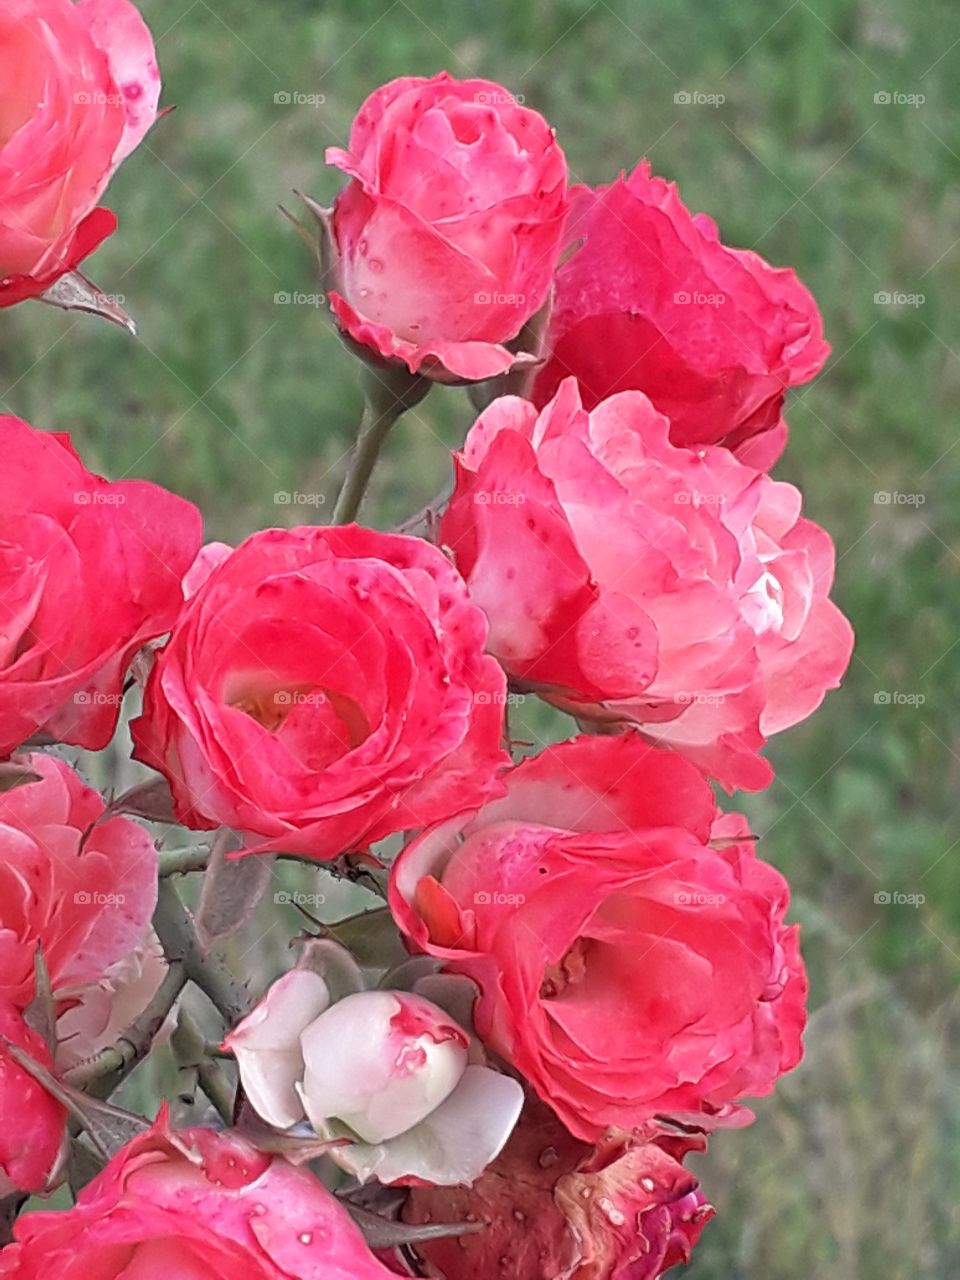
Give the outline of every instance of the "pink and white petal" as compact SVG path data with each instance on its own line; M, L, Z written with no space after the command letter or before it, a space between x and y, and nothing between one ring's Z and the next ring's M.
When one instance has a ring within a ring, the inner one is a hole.
M385 359L402 361L412 373L421 373L438 381L480 381L505 373L522 359L500 344L477 341L451 342L439 340L416 344L399 337L385 325L378 324L365 318L337 293L331 292L328 296L331 309L340 327L356 342L371 349Z
M107 55L111 76L125 99L126 121L124 131L113 157L114 168L137 146L156 119L161 84L152 35L137 9L127 0L79 0L75 11L86 20L93 42Z
M450 1186L472 1183L499 1154L513 1130L523 1106L523 1089L517 1081L484 1066L469 1065L454 1092L428 1117L403 1134L384 1143L344 1145L330 1150L331 1158L362 1182L375 1178L384 1184L421 1183Z
M300 1038L307 1026L330 1005L330 994L322 977L306 969L293 969L273 984L262 1001L224 1040L223 1047L235 1055L243 1088L252 1106L261 1118L278 1128L286 1129L305 1117L295 1086L303 1078L304 1064Z

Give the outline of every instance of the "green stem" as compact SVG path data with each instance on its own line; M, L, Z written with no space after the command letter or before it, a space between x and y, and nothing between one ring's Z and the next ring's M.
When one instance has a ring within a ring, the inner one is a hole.
M333 512L332 523L338 525L349 523L356 518L376 463L391 428L404 412L415 405L425 396L431 385L429 379L411 374L403 368L384 371L368 370L365 385L365 406L359 435Z
M205 869L210 858L210 848L205 846L191 846L178 849L160 850L158 856L159 877L163 877L184 874Z
M229 1028L233 1027L250 1011L251 1003L248 993L232 974L218 952L203 953L191 917L170 880L161 878L158 888L158 900L153 923L168 961L181 963L187 975L208 997L221 1014Z
M126 1030L115 1045L107 1047L91 1058L67 1072L65 1078L66 1082L99 1098L106 1099L149 1052L154 1039L164 1023L174 1003L186 985L188 978L184 965L172 960L158 990L132 1026Z
M171 1043L181 1074L181 1085L178 1098L178 1103L191 1105L198 1084L227 1126L232 1125L235 1094L222 1068L208 1056L207 1042L189 1013L182 1006L178 1018L178 1026L172 1038Z

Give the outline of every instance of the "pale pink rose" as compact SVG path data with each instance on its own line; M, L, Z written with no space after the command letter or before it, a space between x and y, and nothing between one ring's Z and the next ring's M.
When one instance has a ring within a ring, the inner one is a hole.
M224 1046L236 1055L243 1089L256 1112L271 1125L286 1130L307 1119L318 1137L339 1143L330 1148L330 1156L363 1182L374 1176L383 1183L423 1182L451 1184L471 1182L501 1150L520 1112L523 1091L517 1082L484 1065L482 1052L464 1028L437 1004L418 993L420 986L442 999L452 990L453 1000L462 1000L464 979L428 977L411 992L395 990L353 990L338 998L323 975L298 967L274 983L259 1006L228 1035ZM469 986L468 1010L476 988Z
M97 204L117 166L137 145L156 118L160 84L152 38L136 8L125 0L2 0L0 14L0 308L42 293L96 248L116 227L116 216Z
M835 553L828 533L800 515L801 495L794 486L772 480L719 447L680 449L669 442L669 423L639 391L617 394L585 412L572 377L540 413L527 401L507 396L494 401L472 428L456 461L456 485L438 533L490 623L489 648L515 681L582 719L634 724L652 739L685 754L727 787L763 788L774 774L758 753L766 738L808 717L846 672L854 639L849 623L830 599Z
M57 1045L56 1064L59 1071L64 1072L119 1041L123 1034L136 1020L158 990L167 971L167 965L157 937L149 929L146 941L109 966L101 978L95 981L61 989L57 994L64 1007L56 1022ZM166 1024L153 1039L153 1046L161 1045L168 1036L174 1016L173 1010Z

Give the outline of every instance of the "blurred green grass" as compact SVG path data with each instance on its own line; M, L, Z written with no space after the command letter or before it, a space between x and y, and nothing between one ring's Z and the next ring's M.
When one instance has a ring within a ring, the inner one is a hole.
M960 318L960 121L956 109L960 14L944 0L911 10L890 0L698 5L692 0L463 0L456 5L360 0L315 4L143 0L158 42L167 103L177 106L122 168L108 195L122 228L86 266L104 290L122 295L141 326L137 342L95 321L31 305L0 314L0 404L41 427L71 430L88 464L112 476L145 475L189 496L205 510L209 536L236 539L257 526L313 519L316 509L274 503L276 491L334 494L360 408L356 371L318 307L275 303L275 294L316 290L305 250L276 209L297 188L328 199L338 176L323 167L324 146L344 142L352 115L371 88L396 74L481 74L501 81L552 120L578 180L602 182L648 153L657 171L678 180L686 202L715 216L725 239L797 268L820 300L835 355L821 380L792 397L790 448L777 473L803 487L808 514L831 530L839 551L837 598L858 628L859 646L846 684L811 721L772 743L778 780L766 794L745 801L766 856L790 875L811 973L813 1016L805 1065L760 1107L754 1129L718 1137L702 1173L722 1216L705 1234L690 1280L791 1280L812 1275L857 1280L942 1280L960 1273L958 1032L960 699ZM385 527L417 509L439 489L469 415L463 394L438 390L398 427L365 515ZM681 90L725 95L721 107L677 105ZM924 294L920 307L877 305L879 291ZM922 907L875 903L878 891L926 895ZM875 103L880 92L926 95L922 106ZM323 94L320 107L277 104L281 93ZM875 502L879 492L921 495L922 503ZM881 701L880 693L919 695L924 702Z

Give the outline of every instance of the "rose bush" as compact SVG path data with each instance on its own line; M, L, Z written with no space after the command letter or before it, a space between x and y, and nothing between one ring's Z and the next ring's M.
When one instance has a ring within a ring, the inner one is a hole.
M151 483L135 480L109 482L87 470L65 435L38 431L16 417L0 415L0 654L0 758L38 732L54 740L96 749L106 746L116 726L126 672L134 654L149 641L169 629L182 604L181 579L199 549L202 517L192 504Z
M97 204L118 164L134 149L156 118L160 84L152 38L135 6L124 0L7 0L0 9L0 308L43 293L62 275L72 270L116 228L116 216Z
M506 797L438 824L408 843L393 868L389 896L395 917L413 946L474 980L481 989L474 1018L481 1039L515 1066L576 1136L593 1141L610 1125L630 1129L662 1113L694 1113L708 1122L730 1119L738 1099L767 1093L800 1059L807 984L797 946L797 927L784 925L789 889L778 872L755 857L742 818L718 813L710 787L693 766L630 735L576 739L548 749L509 773Z
M494 82L476 79L458 81L443 73L432 78L402 77L376 90L362 106L353 124L348 150L329 148L326 159L351 177L333 206L330 305L345 335L378 358L402 362L410 371L446 381L483 379L508 370L517 357L505 346L548 298L567 209L565 159L546 121Z
M502 396L479 417L456 459L456 486L439 528L439 542L450 549L470 591L490 620L489 647L514 679L581 718L636 724L652 738L687 755L727 787L765 787L773 770L757 753L767 737L804 719L838 683L849 662L854 637L848 622L828 597L834 570L834 546L825 531L800 516L801 496L794 486L774 481L720 448L678 449L668 442L668 423L639 391L614 395L586 413L571 377L540 414L525 400Z
M654 1280L677 1263L687 1262L704 1226L713 1215L692 1174L682 1166L685 1154L705 1148L702 1139L672 1133L655 1125L634 1133L611 1131L594 1147L573 1138L548 1108L531 1099L502 1154L472 1186L464 1188L413 1187L403 1212L407 1223L480 1222L484 1230L418 1243L415 1250L427 1264L426 1274L452 1280L501 1275L521 1280Z
M130 1141L79 1195L76 1205L68 1211L27 1213L16 1222L15 1243L0 1251L0 1275L12 1280L119 1280L135 1276L142 1280L386 1280L392 1274L373 1257L346 1211L313 1175L257 1151L236 1135L204 1129L171 1130L164 1112L151 1129Z
M383 1183L426 1182L445 1185L472 1182L501 1150L520 1112L524 1096L520 1084L485 1065L483 1053L448 1010L450 997L470 1010L476 992L471 983L452 977L423 977L411 990L364 990L359 972L338 990L328 975L298 966L273 984L262 1002L227 1037L223 1046L235 1055L244 1092L259 1116L278 1129L288 1129L308 1118L317 1137L342 1144L330 1147L330 1157L362 1182L374 1177Z
M763 469L774 460L786 439L780 415L787 388L813 379L829 355L816 302L791 269L774 269L755 252L725 247L712 220L704 214L689 214L674 185L652 175L646 160L630 175L598 189L576 188L566 238L581 245L558 270L548 345L550 356L535 384L535 398L540 407L550 400L564 377L575 374L587 409L614 393L631 389L642 390L671 422L671 441L679 447L722 443L734 448L759 435L765 438L753 446L750 460Z
M136 757L168 776L180 820L190 827L211 828L221 823L247 834L251 851L280 850L328 858L440 817L496 791L496 771L509 760L500 745L505 678L495 662L482 654L487 631L482 613L469 601L463 582L442 554L422 540L347 526L265 531L254 535L233 552L220 548L221 561L202 585L190 583L190 600L148 679L143 716L132 724Z

